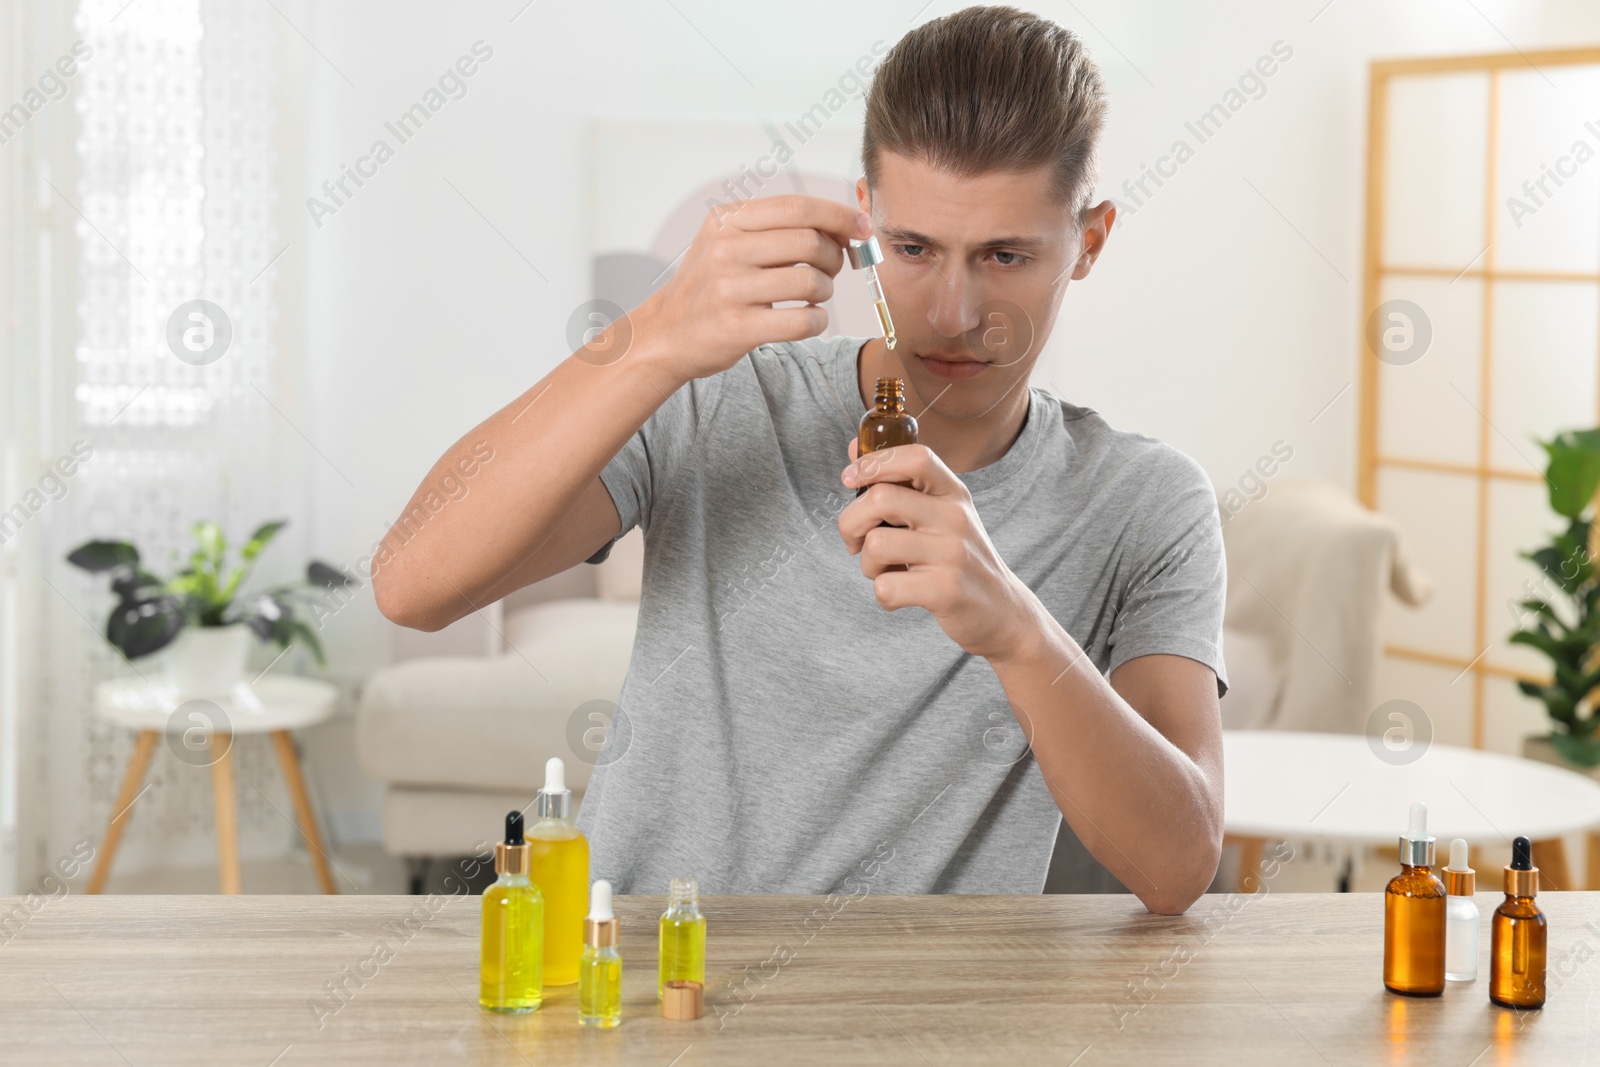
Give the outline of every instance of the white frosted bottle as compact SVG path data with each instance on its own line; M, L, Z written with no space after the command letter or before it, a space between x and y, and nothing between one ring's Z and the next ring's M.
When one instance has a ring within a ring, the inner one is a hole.
M1467 841L1457 838L1451 841L1448 865L1441 871L1447 892L1445 977L1449 981L1472 981L1477 977L1479 954L1479 910L1474 899L1475 873L1469 865Z

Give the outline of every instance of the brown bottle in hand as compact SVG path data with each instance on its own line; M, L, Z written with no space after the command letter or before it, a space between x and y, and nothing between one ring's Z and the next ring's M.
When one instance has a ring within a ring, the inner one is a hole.
M883 377L877 379L874 407L860 419L858 434L858 461L868 453L894 446L918 443L918 429L916 419L905 411L904 382L901 378ZM858 497L866 490L867 486L859 486L855 492Z
M1491 968L1489 996L1494 1003L1513 1008L1541 1008L1546 998L1547 923L1543 913L1534 900L1538 890L1539 872L1531 863L1531 841L1524 836L1513 841L1513 861L1504 871L1505 900L1496 908L1492 918Z

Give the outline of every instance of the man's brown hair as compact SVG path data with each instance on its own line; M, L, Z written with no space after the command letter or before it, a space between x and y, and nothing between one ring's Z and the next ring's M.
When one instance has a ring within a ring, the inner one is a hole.
M888 151L967 178L991 171L1025 171L1052 165L1054 199L1072 209L1081 220L1098 179L1098 144L1107 103L1097 67L1079 35L1045 18L1007 6L973 6L923 24L895 43L876 72L867 94L862 159L869 188L878 185L880 152Z

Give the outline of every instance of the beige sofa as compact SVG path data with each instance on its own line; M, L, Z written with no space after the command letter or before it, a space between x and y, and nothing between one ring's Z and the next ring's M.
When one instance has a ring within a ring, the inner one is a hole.
M642 535L636 530L618 542L605 562L580 567L522 592L499 606L499 623L490 622L498 649L493 655L437 655L400 661L374 672L362 688L357 721L357 752L364 772L383 784L382 836L386 851L412 860L412 889L418 891L428 858L474 854L479 842L495 840L508 810L527 807L541 786L546 759L562 756L577 812L626 672L636 626L642 559Z

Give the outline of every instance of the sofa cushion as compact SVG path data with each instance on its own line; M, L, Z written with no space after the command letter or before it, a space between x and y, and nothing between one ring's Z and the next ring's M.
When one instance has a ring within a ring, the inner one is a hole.
M383 843L386 851L396 855L445 857L470 856L480 853L479 843L498 841L507 811L527 808L537 791L476 791L393 785L386 790L383 809ZM580 806L582 791L574 789L572 813L576 816Z
M630 652L637 622L638 601L608 601L591 597L579 597L539 603L508 612L501 625L507 653L520 650L544 672L545 664L533 656L533 649L555 649L575 645L609 649L624 648Z
M539 604L512 615L504 625L510 649L493 657L435 657L399 662L375 671L363 687L357 730L361 765L368 774L386 783L535 793L541 784L547 758L560 755L567 763L567 784L576 791L587 786L596 753L583 745L592 736L593 712L607 713L618 697L630 658L637 618L637 605L583 599Z

